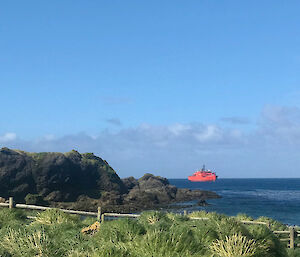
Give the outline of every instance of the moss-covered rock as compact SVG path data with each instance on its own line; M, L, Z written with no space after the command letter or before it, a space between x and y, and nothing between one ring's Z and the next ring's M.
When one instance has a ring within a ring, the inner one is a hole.
M15 197L16 201L23 201L27 194L39 195L49 201L76 201L77 197L81 195L85 195L92 198L100 198L102 191L114 191L120 194L128 192L122 181L106 161L98 157L91 153L81 154L74 150L65 154L61 153L48 152L38 153L28 153L18 150L12 150L4 147L0 151L0 196L7 198L11 196ZM26 200L33 201L32 195Z
M29 205L47 205L48 203L48 202L44 200L44 199L41 195L35 194L27 194L25 198L25 203Z

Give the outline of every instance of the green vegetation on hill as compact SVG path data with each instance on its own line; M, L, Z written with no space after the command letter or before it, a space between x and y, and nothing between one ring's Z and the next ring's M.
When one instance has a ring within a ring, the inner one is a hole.
M244 256L263 257L275 257L300 256L299 251L289 251L265 225L244 225L238 220L245 219L245 216L230 217L214 213L196 212L184 216L179 214L158 212L153 211L145 212L137 219L122 219L107 221L101 224L98 232L82 235L81 230L95 222L95 219L89 218L82 220L79 216L66 214L54 209L39 213L35 220L26 219L27 212L19 210L0 209L0 256L7 257L14 256L18 257L41 256L46 257L59 256L79 257L83 256L102 257L106 256L127 257L190 257L194 256L219 257L240 257ZM268 220L275 230L286 228L282 223L269 219ZM210 219L202 220L193 220L188 217L205 217Z
M0 196L6 198L13 196L17 202L23 202L25 198L32 204L37 199L36 203L44 201L50 204L53 202L75 202L81 197L85 196L86 198L99 199L101 196L101 191L112 191L120 195L125 194L127 190L122 181L106 161L91 153L81 154L75 150L65 153L50 152L32 153L6 148L0 148Z

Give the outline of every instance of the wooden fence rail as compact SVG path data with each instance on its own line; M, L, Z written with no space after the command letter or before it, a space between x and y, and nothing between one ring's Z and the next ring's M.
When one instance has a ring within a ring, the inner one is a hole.
M43 211L51 209L57 209L57 208L48 207L32 205L22 204L15 204L12 197L9 198L9 203L0 203L0 207L9 207L10 209L15 208L27 209L34 210L38 210ZM58 209L59 210L66 213L72 214L76 214L86 216L94 216L99 218L101 215L101 209L99 206L98 211L99 212L93 212L81 211L62 209Z
M125 218L123 217L132 218L136 218L140 217L140 214L128 214L112 213L103 213L101 216L101 222L104 222L105 221L105 217L121 217Z
M286 238L280 238L279 240L284 242L288 242L288 247L292 249L296 248L294 247L299 247L300 245L295 242L298 237L299 237L300 231L297 231L293 226L288 228L290 229L287 231L273 231L274 234L279 236L282 235L287 235L290 237Z

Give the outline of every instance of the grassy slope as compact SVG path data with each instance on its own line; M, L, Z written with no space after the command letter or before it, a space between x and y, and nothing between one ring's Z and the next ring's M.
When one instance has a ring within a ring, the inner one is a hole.
M251 218L240 215L234 218L214 213L197 212L190 215L200 217L210 217L209 221L191 220L186 216L177 215L169 213L151 212L144 212L139 219L135 220L122 219L104 222L100 227L100 231L92 235L82 235L80 230L96 221L90 218L82 220L77 216L65 214L55 210L48 211L38 214L38 218L33 222L27 219L25 211L18 210L0 209L0 256L79 256L109 256L156 257L165 256L170 257L209 256L243 256L266 257L300 256L299 252L293 251L287 252L285 248L267 227L263 225L243 225L237 220ZM271 223L272 229L285 229L285 226L275 221L268 219ZM268 218L260 218L264 220Z

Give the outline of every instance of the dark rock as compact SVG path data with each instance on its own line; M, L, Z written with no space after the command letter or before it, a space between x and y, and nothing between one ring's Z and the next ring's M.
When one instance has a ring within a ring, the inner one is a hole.
M0 151L0 195L7 198L12 195L18 202L24 201L25 196L29 194L37 194L42 196L48 201L76 201L77 197L83 194L92 198L101 198L101 191L116 191L121 195L127 192L126 187L113 169L109 166L107 162L91 153L81 154L74 150L65 154L52 152L48 153L29 153L17 150L13 150L3 147Z
M119 192L113 191L109 191L107 192L103 192L100 199L101 205L117 205L122 204L123 200L121 194L120 196Z
M53 191L44 198L47 201L55 201L57 202L66 200L64 198L64 195L60 192L62 191Z
M80 195L75 202L52 202L51 206L58 208L69 209L87 211L97 211L97 207L102 205L99 200L91 198L85 195ZM105 210L103 207L103 211Z
M177 189L175 186L170 185L167 179L147 173L143 177L138 180L133 181L137 184L132 188L124 199L125 203L134 202L139 205L151 205L167 203L171 202L175 198Z
M204 204L205 199L213 198L217 198L219 197L216 193L212 192L199 190L181 189L169 184L168 180L159 176L155 176L151 174L145 174L143 177L137 180L129 179L135 182L130 184L131 185L128 194L124 196L124 201L122 202L126 205L135 205L137 209L144 209L176 202L181 202L194 200L198 200ZM136 185L132 188L133 183ZM128 179L127 180L127 184L129 184Z
M14 151L7 148L2 148L0 151L0 195L6 198L10 196L14 196L17 201L23 200L25 196L29 193L36 193L36 189L34 180L32 174L32 169L34 165L32 158L23 152L19 151Z
M197 203L198 206L209 206L209 204L204 200L199 200Z
M133 188L137 185L138 185L138 180L131 176L131 177L126 178L122 179L124 185L126 186L127 190L131 190Z
M149 192L142 190L141 190L137 187L138 188L134 188L125 196L124 201L126 203L134 203L140 206L142 206L158 204L159 202L157 195L156 196L155 192Z
M210 199L219 198L221 197L214 192L201 190L197 190L183 189L181 188L177 190L176 199L177 202L181 202L193 200L197 200L197 199L201 200Z
M149 173L146 173L143 177L138 180L138 184L141 189L149 189L153 188L162 187L169 185L169 181L165 178L159 176L155 176Z

